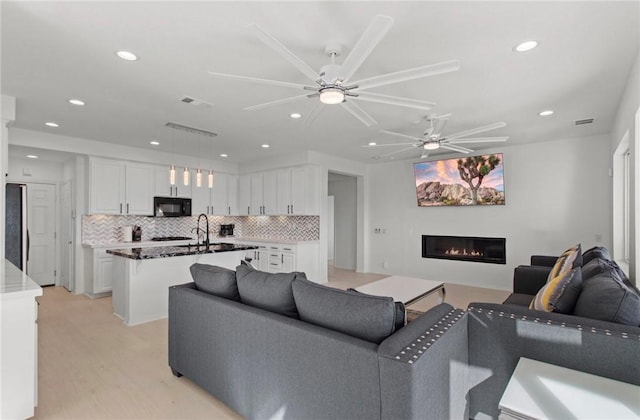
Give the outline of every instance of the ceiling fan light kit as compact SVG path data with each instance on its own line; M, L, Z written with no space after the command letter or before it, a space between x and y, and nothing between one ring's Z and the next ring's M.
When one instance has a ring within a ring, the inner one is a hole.
M433 141L435 142L428 142L423 145L423 148L426 150L435 150L439 149L440 145L437 141Z
M328 87L320 90L320 101L325 104L329 104L329 105L342 103L344 101L345 95L343 91L339 88L335 87Z

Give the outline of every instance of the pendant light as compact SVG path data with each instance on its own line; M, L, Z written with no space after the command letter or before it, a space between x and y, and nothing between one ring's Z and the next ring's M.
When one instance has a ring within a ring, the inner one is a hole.
M172 149L174 152L174 141L173 134L175 130L180 130L189 133L194 133L200 135L205 135L211 137L216 137L218 133L187 126L173 122L167 122L165 126L172 128ZM190 182L190 174L188 166L185 162L182 178L182 181L185 186L188 186ZM176 172L175 165L171 164L169 173L171 185L175 185L176 179ZM196 187L202 187L202 170L198 169L196 173ZM208 182L210 189L213 185L213 174L210 169ZM172 157L175 161L175 155L172 151ZM198 139L198 148L200 148L200 142ZM186 136L185 141L186 143Z
M212 169L209 170L208 179L208 188L212 189L213 188L214 180L214 175ZM211 140L211 149L212 153L211 154L211 158L213 158L213 137ZM213 163L212 160L211 163Z
M187 166L184 167L183 176L183 182L184 186L188 186L190 181L190 175L189 170Z
M200 166L197 170L196 175L196 187L200 188L202 185L202 176L201 169L200 169L201 165L198 166ZM201 163L201 140L200 137L197 138L198 142L197 147L198 145L198 151L199 163Z
M169 177L171 186L175 186L176 184L176 173L175 166L173 163L170 166ZM172 128L171 136L172 152L171 150L172 156L172 162L175 160L175 156L174 139L175 128Z

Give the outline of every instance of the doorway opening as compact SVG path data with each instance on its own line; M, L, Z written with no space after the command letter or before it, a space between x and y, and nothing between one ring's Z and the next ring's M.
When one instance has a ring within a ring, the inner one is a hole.
M330 280L340 273L340 270L347 270L354 273L357 267L357 212L358 208L357 189L357 177L333 172L328 172L328 207L327 211L328 235L328 276Z

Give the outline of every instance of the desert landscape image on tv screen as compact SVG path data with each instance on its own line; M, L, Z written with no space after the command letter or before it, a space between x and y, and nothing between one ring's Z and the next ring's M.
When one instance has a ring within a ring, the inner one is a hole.
M414 163L414 169L418 207L439 206L505 205L503 158L502 153L471 156L435 161Z

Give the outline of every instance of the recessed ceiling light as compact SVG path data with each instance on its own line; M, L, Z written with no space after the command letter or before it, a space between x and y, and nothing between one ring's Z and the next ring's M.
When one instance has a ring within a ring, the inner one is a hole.
M81 100L77 99L69 99L68 102L74 105L80 106L84 106L85 104L85 102Z
M35 159L40 158L36 155L27 155L26 157L28 158Z
M59 127L59 124L58 124L54 122L47 122L44 124L50 127Z
M525 41L521 43L514 47L514 51L519 52L524 52L529 51L537 47L538 46L538 42L534 40L528 40L530 41Z
M264 148L268 148L271 146L268 144L262 144L262 146L260 147Z
M378 144L375 142L369 142L368 145L371 146L375 146Z
M130 52L126 51L118 51L116 54L122 59L129 61L134 61L138 60L138 57L134 54Z
M290 114L290 117L294 119L298 119L302 117L302 114L298 113L294 113Z
M228 157L228 155L224 153L220 154L220 157L224 157L224 158Z
M152 145L157 146L160 144L159 142L154 140L155 141L150 141L151 146Z
M553 110L546 110L539 112L538 116L549 116L555 113L554 112Z

